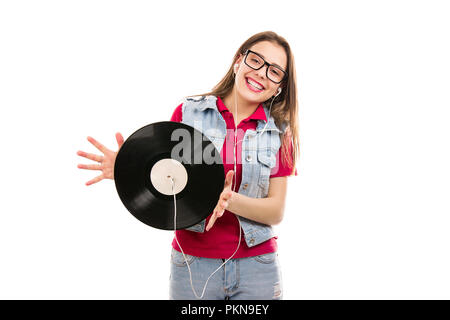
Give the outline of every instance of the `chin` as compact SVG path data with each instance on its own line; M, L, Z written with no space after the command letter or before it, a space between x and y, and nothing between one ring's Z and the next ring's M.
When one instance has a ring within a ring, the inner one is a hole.
M244 90L239 90L238 93L241 97L243 99L251 103L256 103L258 104L263 102L267 100L264 96L256 94L252 92L251 92L246 88L242 89Z

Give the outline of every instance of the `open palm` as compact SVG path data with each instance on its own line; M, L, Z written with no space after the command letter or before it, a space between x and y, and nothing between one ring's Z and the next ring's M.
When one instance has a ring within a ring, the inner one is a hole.
M98 155L89 153L82 151L78 151L76 155L98 162L98 164L78 164L78 168L82 169L91 170L98 170L102 172L100 175L86 182L87 187L104 179L114 179L114 167L115 161L118 151L113 151L107 148L102 144L91 137L87 137L87 140L103 153L103 155ZM116 140L118 144L119 149L123 145L124 141L123 137L120 133L116 133Z

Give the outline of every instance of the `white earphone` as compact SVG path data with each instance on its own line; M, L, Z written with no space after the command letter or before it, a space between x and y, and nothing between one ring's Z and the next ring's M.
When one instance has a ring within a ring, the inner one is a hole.
M273 97L276 97L281 93L282 89L281 88L277 88L279 89L276 91L278 91L276 95Z

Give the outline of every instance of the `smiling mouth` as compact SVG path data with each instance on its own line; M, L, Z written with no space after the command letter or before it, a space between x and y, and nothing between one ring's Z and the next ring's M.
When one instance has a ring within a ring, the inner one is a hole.
M246 78L246 82L248 87L253 91L260 92L264 90L264 87L261 85L257 83L249 78Z

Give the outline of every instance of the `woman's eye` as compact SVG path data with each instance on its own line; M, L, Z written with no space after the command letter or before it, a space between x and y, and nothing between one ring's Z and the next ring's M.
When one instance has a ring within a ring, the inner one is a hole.
M259 64L260 62L260 61L256 59L252 59L252 61Z

